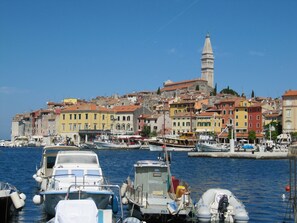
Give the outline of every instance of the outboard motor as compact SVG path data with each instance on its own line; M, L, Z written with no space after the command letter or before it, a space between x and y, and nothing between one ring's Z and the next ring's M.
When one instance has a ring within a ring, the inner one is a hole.
M225 215L223 215L227 212L227 208L229 204L227 195L224 194L219 201L218 205L218 209L220 222L223 221L224 223Z

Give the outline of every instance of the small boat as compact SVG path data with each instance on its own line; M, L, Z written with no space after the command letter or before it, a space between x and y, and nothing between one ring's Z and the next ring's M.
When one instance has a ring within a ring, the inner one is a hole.
M247 223L249 219L248 213L245 209L245 207L230 191L225 189L216 188L214 189L210 189L205 192L195 206L196 208L196 214L199 222L225 222L232 223L230 222L241 223Z
M172 151L179 152L190 152L194 150L195 149L191 147L187 148L174 147L168 146L164 144L165 145L156 145L150 144L149 146L149 150L152 151L164 151L164 147L166 147L167 151L172 152Z
M131 217L124 219L123 212L123 206L121 202L121 197L119 197L120 201L118 205L118 198L113 199L112 204L110 208L98 210L95 202L91 199L75 199L69 200L69 193L71 190L69 187L68 193L65 200L60 200L56 206L56 210L55 217L46 223L82 223L80 222L89 223L111 223L115 222L120 223L124 222L125 223L141 223L138 219ZM120 188L118 185L105 185L103 186L108 187L113 190L117 189L116 193L119 194ZM118 206L121 208L118 211ZM120 211L120 213L117 212Z
M193 203L190 197L190 191L188 185L171 176L169 162L162 160L142 160L135 163L134 166L135 170L134 181L131 181L129 176L122 186L121 189L122 203L127 204L131 215L142 221L149 222L166 222L170 220L181 222L189 218L194 207Z
M52 175L53 171L53 167L55 163L56 159L56 157L59 151L75 150L79 150L80 148L75 146L59 145L55 145L51 146L45 146L42 151L42 156L41 161L39 167L36 171L36 172L33 176L38 185L39 189L44 190L46 189L46 186L48 182L49 177Z
M196 151L201 152L227 152L231 149L230 148L222 144L218 143L214 140L200 140L196 145Z
M139 140L140 137L141 139L141 136L135 135L118 135L120 136L113 137L109 140L102 142L101 141L100 148L103 149L140 149L142 145Z
M55 216L55 208L60 200L64 200L68 193L68 199L92 199L96 204L98 209L105 209L109 204L110 200L114 197L114 193L108 188L103 185L107 185L103 176L102 170L100 166L98 157L96 153L92 151L59 151L57 155L55 164L52 169L52 176L49 177L45 190L41 190L39 195L35 195L33 198L33 203L38 204L43 203L45 211L48 216Z
M194 133L186 132L188 133L183 133L180 135L165 135L161 137L157 137L157 138L153 140L154 139L149 140L150 149L152 151L161 151L162 147L166 146L169 152L170 151L187 151L185 152L193 151L195 148L195 144L197 143L197 139ZM157 146L159 147L159 150L156 150Z
M2 182L0 182L0 222L4 222L4 223L8 222L8 221L15 212L20 211L24 207L25 203L26 196L22 193L16 189L16 187L8 183Z

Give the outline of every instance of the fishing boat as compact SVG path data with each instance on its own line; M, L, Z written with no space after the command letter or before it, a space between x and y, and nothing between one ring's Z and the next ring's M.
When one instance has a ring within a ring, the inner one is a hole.
M50 216L55 216L55 208L60 200L64 200L68 193L68 197L69 200L78 199L92 199L96 203L97 209L106 209L110 201L114 197L114 193L108 188L103 185L107 185L107 184L104 178L97 154L92 151L59 151L57 155L55 164L52 169L52 176L49 177L45 190L41 190L39 194L33 197L33 201L35 204L39 204L43 203L45 212Z
M199 141L195 144L196 151L201 152L227 152L230 150L229 146L227 146L223 144L217 142L213 136L209 135L207 135L203 134L199 136Z
M119 136L114 136L109 139L111 140L106 140L106 141L100 144L100 148L103 149L140 149L142 145L139 140L141 137L142 136L134 135L117 135Z
M52 146L45 146L42 151L42 157L40 163L39 168L36 168L36 172L33 176L33 177L37 183L39 189L41 190L45 190L48 182L49 177L51 177L53 172L53 167L55 163L56 159L56 157L59 151L79 150L80 148L75 146L59 145L54 145Z
M201 152L227 152L231 149L229 147L222 144L218 143L214 140L208 140L206 141L199 141L196 145L196 151Z
M135 163L134 166L135 171L134 176L134 180L130 180L130 175L121 187L121 194L123 203L127 204L131 215L142 221L149 222L166 222L170 220L177 220L177 222L182 222L189 218L194 207L190 195L189 186L185 183L171 176L170 167L167 154L167 161L161 159L156 161L152 160L142 160Z
M22 210L25 204L25 200L26 198L25 194L24 194L19 191L18 191L16 187L8 183L2 182L0 182L0 222L4 222L4 223L8 222L12 215L16 212Z
M217 188L213 188L206 191L195 206L196 210L196 214L199 222L225 222L232 223L230 222L241 223L247 223L249 219L248 213L245 208L242 202L233 195L233 193L228 190L224 189Z
M195 148L195 144L197 143L197 139L194 133L188 132L187 133L183 133L180 135L166 135L149 140L149 144L151 152L152 151L162 151L162 147L166 146L169 152L170 151L187 151L185 152L193 151Z

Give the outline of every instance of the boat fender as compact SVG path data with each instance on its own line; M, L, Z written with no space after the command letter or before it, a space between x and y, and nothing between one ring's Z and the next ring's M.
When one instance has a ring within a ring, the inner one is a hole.
M42 177L37 176L35 179L36 182L41 183L42 181Z
M32 177L35 179L37 176L35 173Z
M37 205L41 204L43 201L42 196L40 195L34 195L33 199L33 203Z
M10 196L15 208L17 209L21 209L25 204L24 200L22 200L18 193L19 192L14 192L10 194Z
M112 198L112 210L113 214L117 214L118 212L118 200L117 196L113 195Z
M140 223L142 222L138 219L134 217L129 217L125 219L124 219L123 223ZM143 223L145 223L144 221Z
M124 205L128 204L128 199L125 197L123 197L122 200L122 204Z
M128 184L125 182L124 182L121 187L120 191L122 199L124 196L125 198L125 196L127 189Z
M24 193L20 193L19 195L21 199L25 201L26 199L26 195Z

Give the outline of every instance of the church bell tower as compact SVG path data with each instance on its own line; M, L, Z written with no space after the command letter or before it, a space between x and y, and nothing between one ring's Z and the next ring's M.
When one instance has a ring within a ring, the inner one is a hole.
M205 40L204 47L202 52L201 63L201 77L203 80L207 80L209 86L213 88L214 88L214 58L209 34L207 34Z

